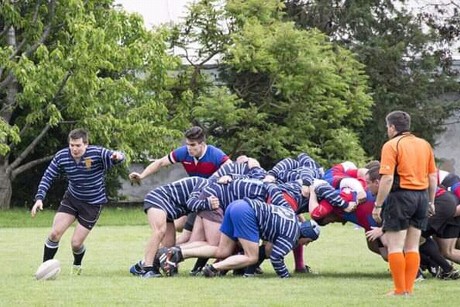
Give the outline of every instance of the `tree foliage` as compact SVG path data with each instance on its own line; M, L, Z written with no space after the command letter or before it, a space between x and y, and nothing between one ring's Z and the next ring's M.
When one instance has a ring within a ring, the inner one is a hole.
M113 7L111 0L68 0L62 1L51 0L47 1L3 1L0 7L0 108L0 206L9 207L11 192L11 184L18 175L48 160L56 150L66 146L65 136L74 126L86 127L91 133L91 142L125 151L131 158L139 153L162 154L171 148L171 142L177 140L181 135L182 126L176 126L175 118L171 118L165 104L173 96L167 89L170 83L168 73L178 65L178 60L168 55L165 43L169 34L163 27L152 31L146 30L142 18ZM39 158L33 154L40 150Z
M370 115L369 111L372 101L367 92L366 77L363 72L364 68L348 50L328 43L328 37L316 30L300 30L291 22L282 21L284 4L280 1L263 1L259 0L243 1L227 1L225 6L219 6L219 1L199 1L193 5L183 23L176 28L173 46L190 51L196 43L206 46L193 58L188 52L184 55L197 72L202 72L211 59L220 68L218 85L190 81L196 85L194 102L191 106L193 119L207 126L215 142L233 155L246 154L259 158L265 166L271 166L276 160L305 151L327 166L335 162L353 158L359 162L364 161L365 157L355 130L363 125L366 118ZM207 80L204 73L196 73L186 80Z
M425 20L405 9L406 1L385 0L367 1L348 0L344 1L330 0L326 1L308 0L286 1L287 20L294 20L300 29L318 29L329 36L333 42L357 54L359 61L365 65L374 102L372 115L360 131L361 140L367 153L379 159L381 145L386 139L384 117L390 110L403 109L411 114L414 131L435 145L436 136L444 130L443 123L459 109L459 100L449 98L449 93L458 92L459 85L451 71L447 47L438 31L425 31L426 24Z

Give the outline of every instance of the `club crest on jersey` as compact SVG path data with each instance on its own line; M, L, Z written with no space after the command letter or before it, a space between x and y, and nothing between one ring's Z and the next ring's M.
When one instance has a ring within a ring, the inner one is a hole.
M85 165L87 169L90 169L92 164L92 159L90 158L85 158Z

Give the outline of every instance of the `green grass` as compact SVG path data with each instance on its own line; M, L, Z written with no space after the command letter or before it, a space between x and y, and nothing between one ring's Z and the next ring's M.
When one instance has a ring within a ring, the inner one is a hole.
M383 296L392 286L386 263L367 250L362 230L357 230L351 225L331 225L323 228L320 239L305 250L305 257L318 275L294 275L292 279L284 280L277 278L268 260L262 265L266 274L250 279L230 276L214 279L206 279L202 277L189 277L187 274L194 262L191 258L182 264L178 277L143 280L128 274L128 268L142 257L146 240L150 233L143 210L109 209L104 211L99 224L87 239L87 253L85 257L83 275L74 277L69 275L72 258L70 248L71 229L64 235L56 258L61 261L62 269L61 275L54 281L35 281L33 274L41 261L43 245L51 224L54 213L46 210L33 220L27 211L16 210L8 212L0 212L0 274L2 281L0 288L0 306L143 306L148 304L162 306L303 306L392 306L396 305L413 306L457 306L459 281L442 281L431 278L416 284L415 295L408 298ZM287 260L289 268L293 268L293 256L288 254Z

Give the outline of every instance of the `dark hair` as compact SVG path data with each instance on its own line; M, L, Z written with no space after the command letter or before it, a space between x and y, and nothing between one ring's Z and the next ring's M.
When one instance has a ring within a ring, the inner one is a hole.
M380 179L381 176L379 172L380 170L380 164L378 165L373 165L373 166L369 168L367 173L371 182L375 181L376 180Z
M389 113L386 117L386 121L387 125L394 125L396 130L398 133L410 131L411 119L409 114L403 111L399 111L394 111Z
M76 140L81 138L84 144L88 144L89 133L84 129L80 128L78 128L71 131L70 132L68 136L68 141L72 140Z
M375 166L381 167L380 166L380 162L377 160L372 160L370 161L363 167L369 169Z
M204 131L201 127L195 126L194 126L190 128L184 133L185 138L189 140L197 141L199 143L204 142L206 141L206 137Z

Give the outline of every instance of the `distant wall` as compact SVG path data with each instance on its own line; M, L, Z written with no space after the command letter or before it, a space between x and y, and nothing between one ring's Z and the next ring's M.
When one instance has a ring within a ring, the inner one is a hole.
M143 180L140 186L136 184L131 185L130 181L126 180L122 180L122 186L119 192L119 196L125 198L122 202L143 202L145 195L149 192L154 188L180 179L188 176L181 164L175 164L168 167L160 169L157 173L151 175ZM136 172L141 173L145 167L141 164L132 164L130 167L130 172Z
M460 122L455 121L459 121L460 115L459 113L458 115L449 120L450 124L447 125L447 130L443 134L439 136L438 140L438 144L435 148L435 153L436 159L440 161L439 168L453 173L460 174Z

